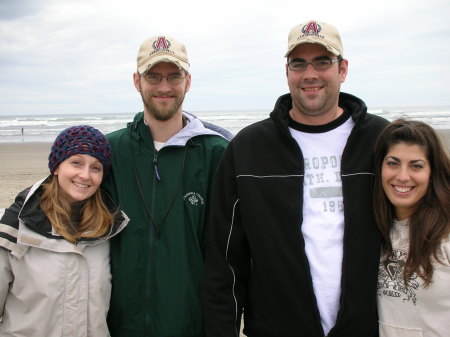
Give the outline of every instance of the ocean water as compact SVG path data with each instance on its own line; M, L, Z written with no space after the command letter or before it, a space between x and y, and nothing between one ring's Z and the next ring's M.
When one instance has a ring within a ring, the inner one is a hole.
M0 143L13 142L52 142L61 130L71 126L85 124L95 127L104 133L107 133L125 127L128 122L132 121L135 113L89 114L81 114L35 115L24 115L16 116L0 111ZM369 109L369 112L384 117L389 120L404 116L425 122L437 129L450 129L450 106L435 106L433 107L384 107ZM271 109L259 110L209 111L193 112L202 119L220 126L235 134L248 125L268 117Z
M128 122L132 121L135 113L89 114L83 114L33 115L24 115L16 116L0 111L0 143L21 142L52 142L63 129L75 125L87 124L95 127L104 133L108 133L124 127ZM450 106L436 106L418 107L383 107L368 109L370 113L381 116L389 120L393 120L399 117L405 117L426 122L436 129L450 129ZM199 118L222 127L234 134L238 133L242 128L253 123L267 118L272 109L262 110L205 111L194 112ZM0 209L0 217L2 216L4 209Z

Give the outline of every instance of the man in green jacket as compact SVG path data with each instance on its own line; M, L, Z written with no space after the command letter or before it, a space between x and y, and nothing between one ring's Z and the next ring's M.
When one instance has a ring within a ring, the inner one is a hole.
M136 114L133 122L128 123L127 127L107 135L113 150L111 171L103 186L131 219L128 227L111 244L112 294L108 321L111 337L165 336L180 337L199 337L204 335L201 301L201 289L209 204L212 181L228 141L225 136L217 132L194 116L181 110L185 94L190 90L191 78L186 50L183 44L167 36L155 36L143 42L137 58L137 70L133 77L135 87L141 95L145 111Z

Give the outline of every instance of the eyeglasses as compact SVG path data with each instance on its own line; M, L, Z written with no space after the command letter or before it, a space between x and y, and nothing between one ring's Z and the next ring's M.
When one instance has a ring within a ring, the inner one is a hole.
M312 62L298 61L295 60L288 62L288 66L290 70L295 71L304 71L306 70L308 65L311 64L315 70L325 70L329 69L332 65L332 64L337 62L340 60L336 59L333 60L329 59L319 59L321 60L316 60Z
M148 83L155 84L159 84L162 80L162 78L166 78L168 83L171 85L177 85L181 83L185 77L180 74L172 74L165 76L163 76L159 74L154 73L150 73L148 74L142 75L146 80Z

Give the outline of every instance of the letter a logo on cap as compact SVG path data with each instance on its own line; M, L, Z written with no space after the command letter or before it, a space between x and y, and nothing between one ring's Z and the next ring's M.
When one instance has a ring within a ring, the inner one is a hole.
M309 23L302 28L302 32L307 35L317 35L321 30L321 26L319 25L314 21L310 21Z
M168 50L171 45L171 44L163 35L162 37L158 37L156 41L153 43L153 47L156 51L161 50Z

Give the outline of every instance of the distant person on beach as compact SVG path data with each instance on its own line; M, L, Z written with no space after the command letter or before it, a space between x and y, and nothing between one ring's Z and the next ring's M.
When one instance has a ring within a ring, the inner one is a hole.
M435 131L423 122L400 119L391 123L380 136L376 147L375 165L374 208L377 222L384 238L378 282L378 307L380 327L380 337L415 336L432 337L448 337L450 332L450 160Z
M49 157L50 175L19 194L0 220L0 336L44 336L48 337L71 336L110 336L106 322L111 292L111 280L109 250L109 240L126 226L128 219L99 188L102 180L107 173L110 165L111 155L110 145L104 135L97 129L84 125L69 128L61 132L53 143Z
M348 60L344 59L341 39L335 27L323 22L312 20L293 27L289 34L285 70L290 93L279 97L269 118L244 128L231 142L225 153L217 178L212 203L212 233L205 264L205 318L207 337L238 336L242 312L244 316L244 332L247 336L298 337L377 337L376 289L381 240L372 212L373 147L378 135L387 123L385 119L367 113L366 105L357 97L340 92L340 85L345 81L348 69Z
M112 243L111 253L113 290L108 322L113 337L146 336L204 336L201 296L203 265L206 243L206 233L209 229L208 220L211 186L218 166L228 142L226 138L191 114L182 110L183 100L191 85L191 77L185 46L171 37L160 35L148 39L141 45L137 59L137 71L133 74L134 85L142 98L144 108L127 127L107 135L111 143L113 154L111 175L104 185L120 206L130 217L130 224Z

